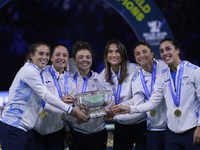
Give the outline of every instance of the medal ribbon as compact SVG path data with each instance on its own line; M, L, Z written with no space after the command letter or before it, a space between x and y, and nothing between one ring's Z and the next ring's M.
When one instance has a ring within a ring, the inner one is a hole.
M119 104L121 91L122 84L119 85L118 83L117 92L116 92L114 87L113 86L112 90L114 94L115 100L115 105L118 105ZM121 76L121 68L120 68L118 76L118 82L120 80ZM111 80L113 83L113 79L111 74ZM111 72L111 71L110 70L110 72Z
M42 107L44 110L45 104L46 103L42 98L41 100ZM42 78L42 82L44 85L44 78L43 80L42 70L40 73L41 80ZM38 68L34 65L36 64L32 63L30 64L33 66L38 70Z
M155 76L156 78L156 69L157 65L155 61L153 61L152 75L151 82L151 89L150 94L149 96L149 92L146 84L145 81L143 73L142 68L140 68L141 73L140 74L141 81L143 86L143 88L145 92L145 94L148 100L149 100L150 96L151 95L153 91L153 87L155 83L155 78L156 80Z
M171 81L172 80L169 80L169 84L171 95L175 105L178 107L180 103L181 88L182 79L184 68L184 64L182 60L180 63L180 68L178 78L177 87L176 94L176 98L173 90L172 88Z
M87 92L86 91L87 86L88 82L88 79L90 75L90 70L85 80L84 81L82 89L82 92L81 93ZM78 73L77 71L74 75L74 78L73 78L75 81L76 83L76 87L77 85L77 79Z
M63 96L60 86L59 82L58 81L52 66L50 68L50 72L54 81L56 87L60 98L64 97ZM65 95L68 94L68 84L66 72L65 74Z

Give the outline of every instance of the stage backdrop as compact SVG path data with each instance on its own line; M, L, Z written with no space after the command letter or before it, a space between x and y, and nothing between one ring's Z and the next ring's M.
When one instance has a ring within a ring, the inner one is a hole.
M134 31L139 41L140 40L144 40L149 42L152 46L155 56L156 54L159 58L158 46L160 41L167 37L168 38L173 38L173 35L167 22L165 18L153 0L103 0L106 2L110 4L116 11L122 15L124 19L128 22ZM6 103L8 98L8 92L6 91L4 92L0 92L0 107L4 107ZM0 9L6 4L12 0L0 0Z
M126 20L134 31L139 41L140 40L144 40L150 43L153 49L155 55L159 56L158 46L161 40L165 38L173 38L173 35L169 26L165 18L160 10L153 0L102 0L108 3ZM0 0L0 8L1 8L6 4L13 0Z
M155 55L157 55L159 59L160 57L159 52L159 48L158 48L160 41L164 39L165 38L173 38L173 35L169 26L165 18L160 10L153 0L103 0L108 3L126 20L134 31L139 41L140 40L144 40L148 42L149 42L153 49Z

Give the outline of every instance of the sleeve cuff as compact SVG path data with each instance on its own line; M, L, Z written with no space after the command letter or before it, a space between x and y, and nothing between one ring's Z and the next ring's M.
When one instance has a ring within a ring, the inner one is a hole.
M129 114L133 114L134 113L134 109L135 107L134 106L130 106L130 110Z
M72 107L70 105L68 109L66 112L68 114L70 114L72 110Z

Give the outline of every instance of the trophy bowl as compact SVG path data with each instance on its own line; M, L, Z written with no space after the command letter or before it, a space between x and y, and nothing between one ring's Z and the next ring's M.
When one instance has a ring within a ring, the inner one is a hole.
M89 109L85 111L91 118L94 117L99 117L105 115L106 115L105 108L111 101L112 97L112 91L110 90L98 90L94 91L90 91L82 93L75 95L77 101L77 105L80 107L84 107Z

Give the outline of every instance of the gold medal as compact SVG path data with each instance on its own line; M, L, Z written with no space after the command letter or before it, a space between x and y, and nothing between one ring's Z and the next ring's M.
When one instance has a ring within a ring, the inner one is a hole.
M153 117L156 115L156 111L155 110L151 110L153 111L150 111L150 116Z
M65 115L61 115L61 118L64 119L65 119L66 116Z
M46 118L46 114L44 110L43 110L40 115L40 116L42 119Z
M177 108L174 112L174 114L177 118L178 117L181 115L181 111L178 109Z

